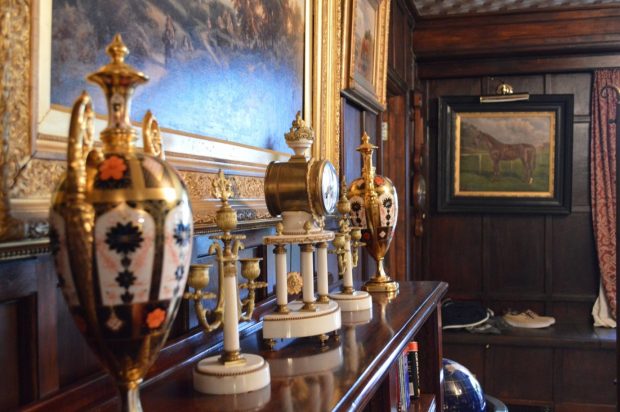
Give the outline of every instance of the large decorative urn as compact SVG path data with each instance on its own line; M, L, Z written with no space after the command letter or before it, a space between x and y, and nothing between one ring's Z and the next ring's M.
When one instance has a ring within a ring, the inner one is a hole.
M67 156L67 173L53 195L50 216L50 237L58 275L63 293L77 326L95 353L114 378L120 390L123 411L142 411L137 388L157 356L168 335L184 291L191 254L193 223L187 191L175 170L164 161L159 130L156 120L148 112L143 123L144 154L134 148L136 134L129 121L131 97L136 86L145 83L149 78L123 62L128 51L118 34L106 49L112 61L87 77L101 87L106 95L108 110L108 125L101 133L102 150L92 149L94 113L90 97L84 92L75 102L71 115Z
M398 290L399 284L390 278L384 267L384 258L389 248L396 225L398 210L398 202L396 189L388 178L375 174L375 169L372 163L372 154L377 147L371 144L368 135L364 132L362 139L362 143L356 150L361 153L363 160L362 175L351 183L348 193L348 197L351 204L351 220L352 226L362 228L362 239L369 253L375 260L377 264L377 270L370 280L363 285L362 289L369 292L393 292Z

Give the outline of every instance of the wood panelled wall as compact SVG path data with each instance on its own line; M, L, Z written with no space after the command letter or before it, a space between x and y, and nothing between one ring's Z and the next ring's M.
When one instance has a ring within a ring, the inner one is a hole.
M593 69L620 65L620 24L609 17L620 15L619 7L599 7L588 10L517 13L505 15L471 16L437 19L418 19L413 42L428 108L426 118L431 155L427 171L429 178L430 217L424 238L421 274L423 278L447 280L450 285L449 294L457 298L478 299L500 313L504 310L529 308L562 318L578 318L586 322L598 289L598 274L592 230L589 194L589 137L591 121L590 102ZM574 114L572 168L572 212L565 216L534 214L517 215L436 213L436 176L438 131L437 99L441 96L493 94L500 80L511 84L515 90L537 94L574 94Z
M593 329L591 311L598 292L599 278L591 220L589 180L589 145L592 116L590 109L594 69L620 66L620 7L601 7L584 10L519 12L511 14L428 19L417 19L413 42L421 85L425 95L430 159L425 169L429 177L429 218L422 240L423 257L416 275L425 279L440 279L450 283L448 295L456 299L478 301L500 314L509 309L529 309L556 317L556 326L544 330L532 331L514 329L497 336L448 331L444 332L444 354L472 369L488 393L505 401L511 410L604 411L617 410L616 387L613 382L616 375L615 331ZM473 96L493 94L500 80L511 84L515 90L537 94L573 94L574 100L573 151L571 155L572 173L572 211L569 215L467 213L436 213L437 177L437 141L446 137L438 135L437 99L442 96L466 95Z
M589 313L598 291L598 274L592 230L589 195L589 151L591 72L551 73L533 75L481 77L429 80L425 82L429 110L428 114L429 138L435 156L437 140L444 137L437 135L437 97L451 95L480 95L493 94L499 79L512 85L516 91L526 91L532 94L573 94L575 98L572 164L573 173L572 212L564 217L540 214L513 215L505 214L441 214L434 212L436 197L436 167L431 167L430 196L432 204L427 234L425 238L423 272L425 277L446 280L450 285L449 295L461 299L478 299L499 313L508 309L531 309L561 318L578 316L581 320L589 319ZM432 157L431 166L436 166L436 156Z

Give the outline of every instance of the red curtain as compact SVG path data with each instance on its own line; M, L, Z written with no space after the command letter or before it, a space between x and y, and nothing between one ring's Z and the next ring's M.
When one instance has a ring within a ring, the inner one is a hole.
M620 87L620 69L604 69L595 71L592 95L592 132L590 148L591 165L591 197L593 225L602 284L612 315L616 318L616 168L616 127L613 122L620 113L615 112L618 99L616 91L607 86Z

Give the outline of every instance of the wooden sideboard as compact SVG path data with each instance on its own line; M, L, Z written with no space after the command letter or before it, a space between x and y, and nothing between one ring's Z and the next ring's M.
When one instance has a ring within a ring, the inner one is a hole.
M194 391L192 385L192 369L198 360L221 350L221 342L216 343L199 353L192 349L197 340L204 340L201 332L174 344L164 352L142 387L141 396L144 409L148 411L189 410L212 411L251 410L303 411L308 410L358 410L381 411L398 409L398 374L396 360L410 340L418 340L420 348L420 364L422 397L409 410L424 411L442 410L441 361L442 357L441 318L440 303L448 288L445 282L426 281L422 282L401 282L398 295L390 299L384 294L374 294L372 314L365 319L345 315L338 341L331 338L322 348L317 337L282 341L271 352L262 343L259 321L244 330L241 342L242 352L259 353L270 362L272 383L264 389L247 394L232 396L208 396ZM24 410L116 410L118 403L109 377L100 376L28 406ZM176 362L170 366L170 361L176 357Z

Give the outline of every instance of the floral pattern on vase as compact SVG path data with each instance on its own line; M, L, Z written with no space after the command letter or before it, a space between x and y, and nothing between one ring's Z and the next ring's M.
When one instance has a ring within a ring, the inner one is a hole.
M102 303L107 306L114 305L148 302L153 268L154 253L155 223L152 217L145 211L132 208L124 202L115 208L105 213L97 219L95 229L95 240L97 247L97 269Z
M359 196L354 196L349 199L351 204L351 208L350 217L352 226L362 228L366 228L367 225L364 205L364 201L363 197Z
M397 217L396 215L398 211L397 206L397 202L396 193L393 194L388 192L384 192L379 196L380 208L380 215L381 227L389 227L394 226Z
M164 226L165 235L164 244L165 250L162 273L162 278L159 291L159 299L170 299L174 297L180 297L188 275L188 266L190 261L192 240L191 231L191 223L192 217L189 208L186 203L182 203L170 211L166 217Z

